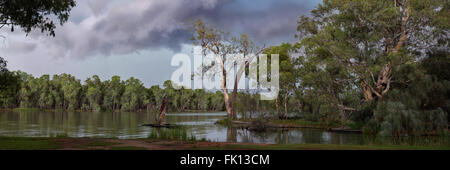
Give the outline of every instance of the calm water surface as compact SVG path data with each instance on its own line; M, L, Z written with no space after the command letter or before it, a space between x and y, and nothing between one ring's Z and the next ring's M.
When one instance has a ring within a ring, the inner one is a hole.
M147 138L152 130L151 127L139 126L142 124L154 122L155 113L136 113L132 112L110 113L78 112L22 112L0 111L0 136L22 136L43 137L56 136L62 134L72 137L115 137L124 139ZM197 139L206 139L210 141L219 141L263 143L309 143L332 144L366 144L370 142L367 138L360 134L329 132L321 130L309 129L279 130L275 130L263 132L256 132L243 129L229 128L224 126L213 124L218 120L226 117L226 113L177 113L167 114L166 122L185 126L189 134L195 135Z

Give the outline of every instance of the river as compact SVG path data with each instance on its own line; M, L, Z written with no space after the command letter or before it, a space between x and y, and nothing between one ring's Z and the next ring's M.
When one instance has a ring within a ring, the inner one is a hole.
M119 112L121 113L101 112L56 112L34 111L15 112L11 111L0 111L0 136L41 137L46 137L62 135L70 137L89 137L112 138L126 139L147 138L151 132L152 128L140 125L147 123L153 123L155 114L151 113ZM327 144L347 144L362 145L374 143L373 139L361 134L355 133L345 133L333 132L317 129L298 129L284 130L280 129L261 132L257 132L244 129L230 128L220 125L214 124L218 120L226 117L226 113L220 112L218 113L168 113L166 119L166 123L181 125L185 127L189 135L193 135L198 139L205 139L210 141L225 142L242 142L276 144L300 144L304 143Z

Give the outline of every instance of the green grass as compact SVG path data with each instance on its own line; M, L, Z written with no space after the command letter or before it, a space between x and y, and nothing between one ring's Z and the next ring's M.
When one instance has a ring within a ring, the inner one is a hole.
M59 144L50 138L42 138L22 137L0 137L0 150L47 150L60 149L61 147Z
M358 122L348 121L346 125L348 127L351 129L358 130L362 130L363 128L366 124L363 122Z
M232 124L232 119L226 118L225 119L221 119L216 122L218 124L226 126L231 126Z
M256 144L229 144L224 146L212 147L199 147L195 145L189 149L202 150L243 150L241 149L249 150L450 150L450 145L446 144L428 145L409 145L405 144L393 145L381 145L377 144L363 145L347 145L325 144L276 144L272 145ZM0 137L0 150L46 150L63 149L61 145L57 141L62 139L60 138L46 138L24 137ZM145 150L146 148L134 146L112 146L120 143L108 142L103 139L92 138L84 139L84 143L70 148L75 149L100 149L123 150ZM78 138L66 138L69 139L78 140Z
M201 148L197 149L204 150L243 150L241 149L248 150L450 150L450 146L419 146L397 145L343 145L321 144L287 144L265 145L249 145L233 144L222 146L221 147Z
M196 139L194 135L189 136L186 130L186 129L179 127L175 128L152 128L148 137L148 139L170 140L190 141L196 141Z
M62 149L63 147L58 143L58 139L68 139L68 137L59 136L55 137L0 137L0 150L49 150ZM89 149L92 147L108 147L112 145L118 144L120 143L106 142L101 139L97 139L93 138L87 143L73 146L74 149Z

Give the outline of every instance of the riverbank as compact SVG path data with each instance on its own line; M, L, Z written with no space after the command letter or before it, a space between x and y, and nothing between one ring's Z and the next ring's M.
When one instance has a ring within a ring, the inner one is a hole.
M192 141L170 140L148 139L115 139L93 138L86 138L50 137L41 137L37 138L33 137L0 137L0 150L450 150L450 146L422 146L400 145L342 145L320 144L266 144L244 143L222 142Z
M89 110L81 110L79 109L75 110L55 109L50 109L30 108L22 108L18 107L20 108L0 108L0 111L5 111L24 112L35 112L39 111L56 112L68 112L66 111L75 112L153 112L155 111L147 110L140 110L132 111L112 110L95 111ZM221 113L224 111L216 111L210 110L212 111L204 110L187 110L183 111L170 111L166 113L170 114L174 114L191 113Z
M320 129L336 132L362 133L362 129L350 128L343 128L337 125L333 125L317 122L313 122L300 119L282 120L277 120L245 119L231 120L229 119L222 119L216 122L216 123L221 125L230 126L249 129L258 130L274 128L285 129L305 128Z

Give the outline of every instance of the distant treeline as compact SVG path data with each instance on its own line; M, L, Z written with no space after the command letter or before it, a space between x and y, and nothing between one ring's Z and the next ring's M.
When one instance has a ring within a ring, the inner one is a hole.
M159 86L153 86L147 89L140 80L132 77L125 81L121 80L119 76L113 76L110 80L102 81L96 74L82 83L72 75L66 74L54 75L51 79L49 75L44 75L38 78L24 72L17 71L3 73L2 77L4 86L0 93L0 106L3 108L29 108L52 109L77 110L106 111L119 110L124 111L157 110L163 97L167 96L170 102L168 108L169 111L184 111L188 110L209 111L221 111L224 109L223 94L220 92L207 92L203 90L181 89L177 90L172 87L171 81L166 81L161 89Z

